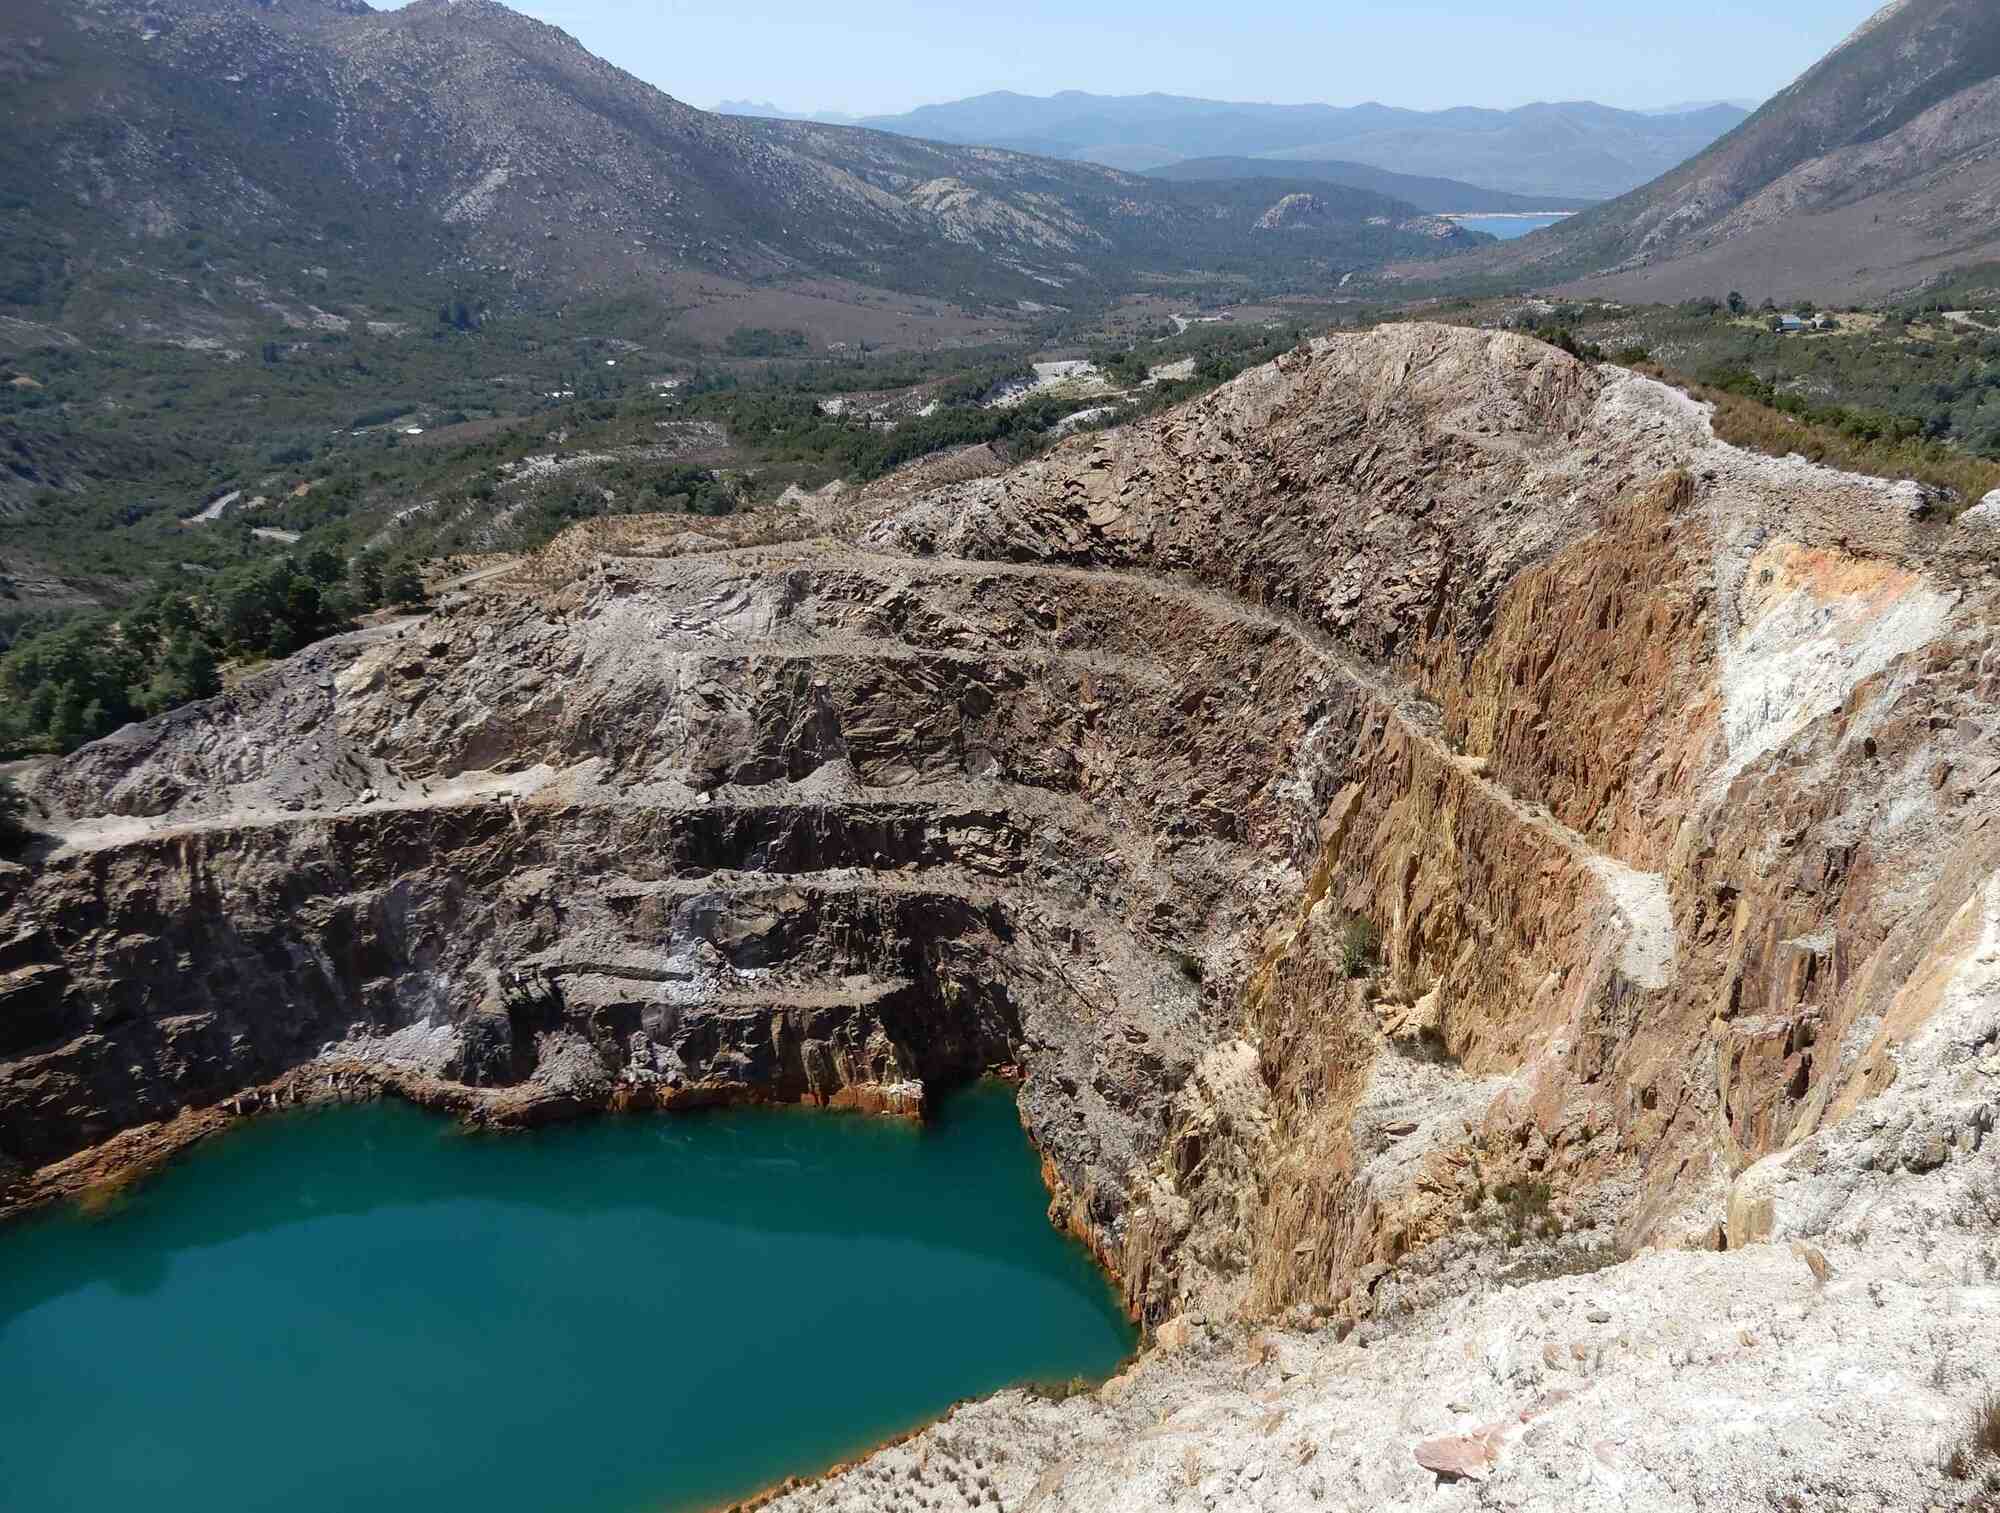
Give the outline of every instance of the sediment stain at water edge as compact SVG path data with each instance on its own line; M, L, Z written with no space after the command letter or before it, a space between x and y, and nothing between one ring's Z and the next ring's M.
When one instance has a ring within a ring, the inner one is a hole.
M397 1101L279 1116L211 1142L103 1214L58 1213L0 1231L0 1372L33 1386L0 1422L11 1505L64 1513L126 1508L350 1508L359 1487L378 1509L460 1506L580 1513L701 1508L834 1463L971 1397L1022 1381L1108 1374L1134 1344L1112 1291L1082 1248L1049 1227L1035 1160L1004 1085L987 1082L950 1097L931 1126L785 1109L618 1119L526 1135L473 1136Z

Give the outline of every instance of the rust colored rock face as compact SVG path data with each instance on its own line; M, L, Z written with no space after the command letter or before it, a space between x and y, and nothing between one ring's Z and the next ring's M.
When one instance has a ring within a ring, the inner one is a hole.
M1991 571L1971 532L1910 522L1886 485L1732 452L1678 394L1513 336L1398 325L1295 353L1194 404L1116 433L1074 439L1010 474L874 494L850 538L693 552L663 524L580 531L505 588L455 601L400 637L319 646L221 699L87 747L34 781L62 843L35 870L0 873L0 1153L17 1203L101 1170L139 1125L184 1131L253 1088L320 1096L334 1073L498 1122L763 1098L915 1115L932 1085L1014 1064L1059 1221L1097 1248L1148 1322L1241 1310L1377 1324L1448 1292L1465 1253L1560 1270L1642 1247L1741 1243L1831 1222L1791 1167L1867 1130L1872 1162L1931 1172L1974 1151L1991 1098L1959 1083L1981 1050L2000 843L2000 662ZM1913 1108L1896 1101L1910 1067L1959 1091Z

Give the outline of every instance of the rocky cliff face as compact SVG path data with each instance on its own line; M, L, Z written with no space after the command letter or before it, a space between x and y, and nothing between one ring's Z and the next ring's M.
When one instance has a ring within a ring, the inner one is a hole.
M1012 1062L1063 1221L1098 1247L1161 1346L1087 1405L986 1404L799 1501L857 1508L919 1456L1005 1444L1005 1498L1062 1507L1394 1505L1427 1497L1441 1470L1526 1507L1558 1477L1566 1506L1916 1505L1942 1496L1935 1444L2000 1337L1992 1119L2000 1090L2000 619L1991 531L1915 521L1891 486L1736 452L1674 391L1515 336L1400 325L1303 349L1175 413L1065 446L1005 476L869 496L834 538L693 554L642 524L563 541L514 584L391 632L315 649L228 697L87 747L37 780L61 842L34 871L8 872L0 1028L0 1144L25 1202L194 1129L244 1093L385 1085L495 1121L746 1097L920 1107L925 1086ZM1219 1330L1236 1317L1282 1324L1243 1358ZM1921 1450L1853 1457L1842 1424ZM1741 1435L1727 1401L1762 1403Z

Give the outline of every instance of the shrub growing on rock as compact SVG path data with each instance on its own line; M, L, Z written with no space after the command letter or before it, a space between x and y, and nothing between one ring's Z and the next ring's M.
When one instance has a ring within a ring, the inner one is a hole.
M1347 979L1358 979L1370 976L1379 963L1379 933L1371 920L1362 915L1350 915L1342 926L1340 956L1342 969Z
M1956 1481L1983 1480L1989 1490L2000 1492L2000 1391L1989 1390L1971 1410L1962 1435L1946 1445L1941 1460L1943 1470Z
M0 776L0 854L11 854L22 848L30 834L24 822L26 801L9 779Z

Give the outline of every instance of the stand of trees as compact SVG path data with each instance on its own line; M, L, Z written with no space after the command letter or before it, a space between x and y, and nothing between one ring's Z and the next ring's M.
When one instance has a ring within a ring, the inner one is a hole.
M349 565L332 550L318 549L299 562L284 558L232 568L192 591L160 588L122 613L83 616L20 640L0 660L0 757L68 752L137 718L146 718L219 691L221 663L284 657L327 635L351 628L354 614L385 604L421 603L422 585L408 563L386 564L366 553Z

